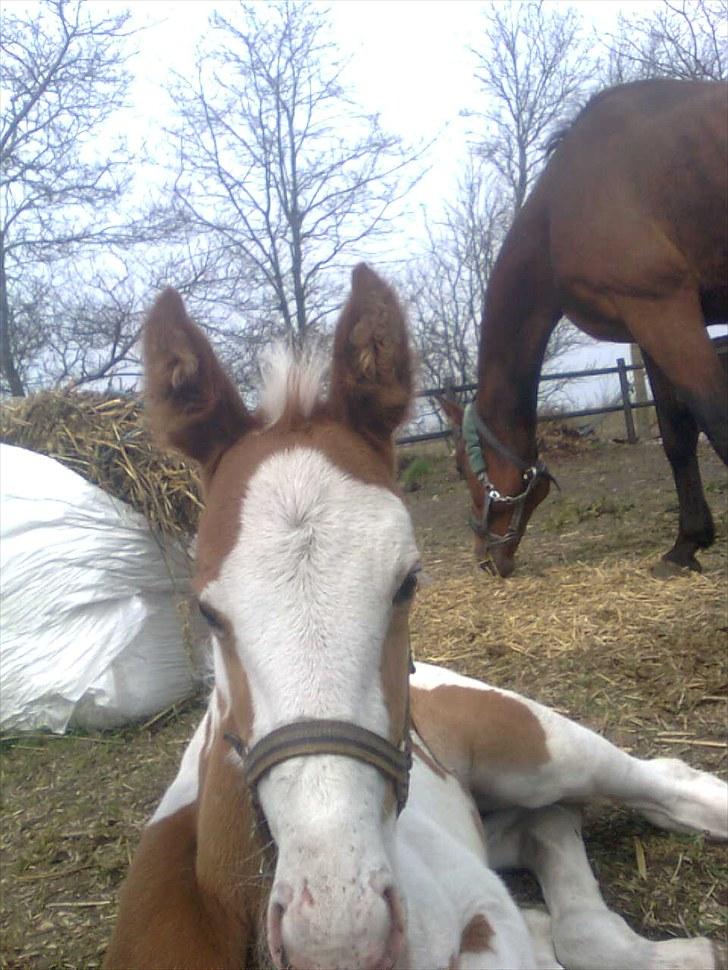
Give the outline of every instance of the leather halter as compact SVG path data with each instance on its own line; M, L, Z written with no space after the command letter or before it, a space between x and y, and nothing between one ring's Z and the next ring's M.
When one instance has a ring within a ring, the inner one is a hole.
M251 791L255 791L259 781L270 769L291 758L324 754L348 757L373 766L394 786L399 815L407 802L412 755L408 728L400 747L396 746L380 735L347 721L331 719L312 719L292 722L274 730L262 738L251 749L246 749L240 738L227 733L225 737L243 759L243 770Z
M348 757L373 766L394 786L398 816L403 811L408 798L410 773L412 765L412 748L410 730L409 684L408 683L403 738L398 747L384 737L350 722L336 719L307 719L291 722L271 731L248 749L239 736L227 732L223 737L234 749L243 762L243 771L253 798L257 804L257 785L261 777L273 767L291 758L324 754ZM416 672L411 649L408 661L410 674Z
M480 520L471 515L470 526L479 536L485 539L487 549L506 544L512 540L521 536L521 523L525 502L540 478L545 478L559 487L558 483L543 461L539 459L533 464L527 463L496 438L479 415L475 402L473 402L472 413L474 422L479 434L486 444L502 457L509 461L521 472L524 485L523 490L514 496L502 495L488 478L487 473L481 480L484 490L484 507ZM495 503L512 506L513 514L506 531L502 536L487 529L491 506Z

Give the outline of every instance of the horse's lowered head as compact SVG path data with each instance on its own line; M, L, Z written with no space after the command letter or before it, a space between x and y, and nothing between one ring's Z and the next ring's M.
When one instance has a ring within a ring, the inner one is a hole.
M466 417L466 410L457 402L441 397L439 403L449 422L453 434L455 463L460 477L466 481L471 499L470 525L474 535L474 553L479 564L485 571L494 571L504 578L510 576L515 567L515 555L533 511L548 495L552 478L542 461L525 462L503 445L485 426L472 403L470 418ZM470 428L463 426L470 420Z
M397 811L406 797L408 761L408 610L416 584L418 556L409 515L395 488L392 434L410 406L412 366L404 317L394 292L364 264L353 271L352 290L336 328L327 396L322 392L322 368L312 361L295 364L272 356L258 411L249 411L200 330L189 319L178 293L168 289L157 299L145 331L147 407L158 438L200 463L205 502L198 535L195 593L212 633L219 722L214 728L230 742L226 759L247 779L250 795L276 846L277 855L265 920L270 953L276 966L324 970L393 967L404 947L406 918L397 886L397 869L392 847Z

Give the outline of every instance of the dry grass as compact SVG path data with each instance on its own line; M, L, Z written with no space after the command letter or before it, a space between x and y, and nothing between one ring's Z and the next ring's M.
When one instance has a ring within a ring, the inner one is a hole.
M474 568L471 573L440 578L420 596L417 615L420 637L432 659L446 664L491 665L492 652L512 651L523 656L550 660L562 654L577 654L586 648L603 650L622 661L639 653L644 663L649 663L649 645L665 640L722 640L728 625L724 576L692 574L678 575L667 581L650 576L651 557L549 568L537 576L518 576L505 583Z

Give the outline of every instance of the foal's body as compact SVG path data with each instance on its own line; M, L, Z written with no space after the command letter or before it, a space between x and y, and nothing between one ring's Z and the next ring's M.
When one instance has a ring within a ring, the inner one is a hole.
M215 683L208 710L142 840L121 897L119 922L106 959L106 967L253 968L266 949L277 967L298 970L441 970L518 967L715 968L715 952L707 939L647 943L604 905L586 860L576 811L561 803L600 795L621 799L664 827L728 835L726 786L678 761L638 762L592 733L532 702L424 664L409 678L408 614L416 584L418 555L409 514L395 489L392 438L412 395L405 321L393 292L367 268L360 266L336 332L329 396L323 401L315 372L291 368L271 379L260 413L250 415L173 291L161 296L148 323L145 348L150 412L164 439L201 463L206 502L198 536L195 590L213 636ZM515 865L530 867L540 880L551 918L520 912L492 868ZM290 729L306 735L303 753L277 750L258 775L254 758ZM413 759L408 802L400 768L411 737ZM322 726L330 733L321 746L310 739ZM352 737L376 754L352 752Z
M620 800L662 827L679 831L704 831L717 838L726 837L726 788L720 781L674 760L642 761L632 758L592 732L534 702L431 665L418 663L411 681L413 759L410 798L397 823L393 851L398 864L397 877L407 913L407 936L398 965L402 970L540 968L701 968L726 966L716 945L705 939L653 942L642 939L605 905L586 858L576 804L598 796ZM217 735L223 724L221 696L214 690L207 711L187 749L178 774L164 796L145 834L147 854L154 843L165 849L171 840L190 852L162 872L155 917L164 928L164 909L175 909L187 894L190 912L168 940L161 931L150 951L136 950L140 940L116 941L106 961L109 966L247 967L256 933L261 850L252 837L243 852L241 912L224 912L235 897L222 879L205 892L201 880L188 895L179 883L180 871L192 878L195 862L196 819L200 816L201 782L221 753L225 762L217 768L236 777L235 761ZM539 910L519 911L493 868L531 868L541 884L550 919ZM206 934L193 935L209 919L212 898L222 901L217 946L210 949ZM250 838L249 794L237 789L232 803L245 839ZM128 885L123 907L144 906L144 894L139 885ZM325 860L329 844L323 836L319 851Z

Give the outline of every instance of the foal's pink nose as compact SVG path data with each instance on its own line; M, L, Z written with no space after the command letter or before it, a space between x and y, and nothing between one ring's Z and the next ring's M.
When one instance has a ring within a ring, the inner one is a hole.
M273 889L268 910L268 944L274 964L280 970L391 970L403 948L405 936L404 910L394 885L384 884L380 874L373 874L369 881L345 907L336 913L329 903L337 894L312 892L305 880L301 889L295 893L289 884L278 882Z

